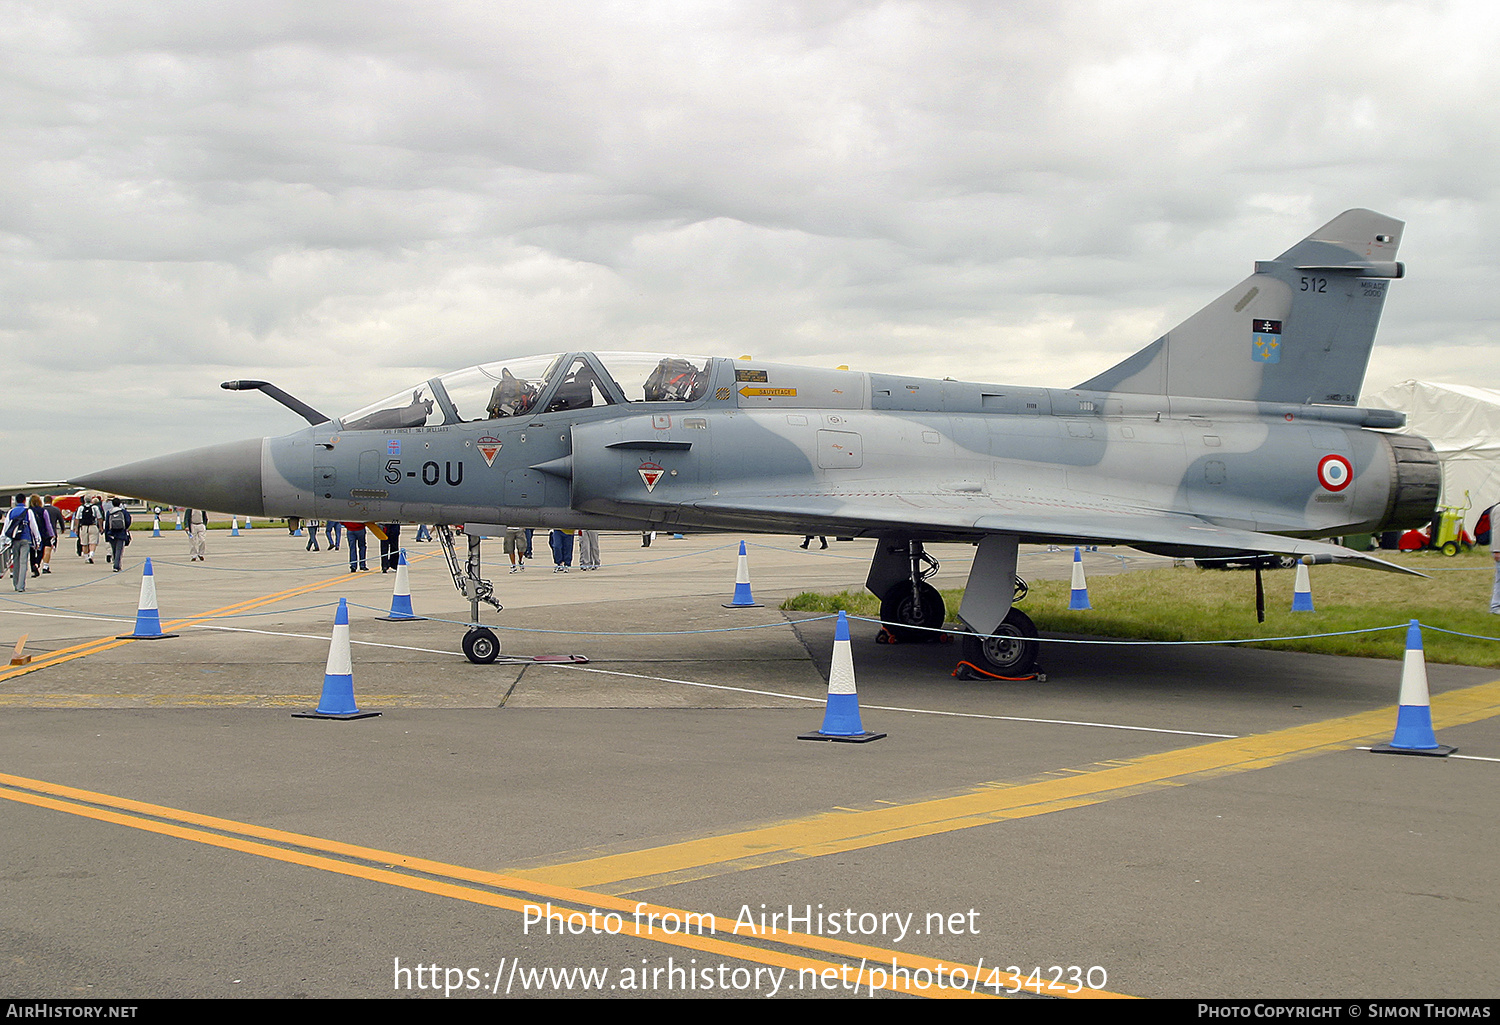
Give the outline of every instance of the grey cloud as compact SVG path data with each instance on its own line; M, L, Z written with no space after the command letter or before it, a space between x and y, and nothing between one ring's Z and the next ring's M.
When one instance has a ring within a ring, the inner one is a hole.
M315 404L342 410L398 389L416 374L510 354L583 345L723 351L1037 384L1071 385L1142 345L1342 208L1363 204L1406 219L1410 277L1393 288L1372 377L1440 348L1466 381L1494 381L1496 140L1480 125L1496 91L1500 18L1488 5L1383 3L1206 4L908 2L620 3L231 3L13 2L0 36L0 341L6 408L40 416L50 387L116 425L107 455L87 424L57 435L74 471L167 448L192 423L228 437L295 426L214 387L223 376L270 376ZM0 454L0 477L57 475L42 445Z

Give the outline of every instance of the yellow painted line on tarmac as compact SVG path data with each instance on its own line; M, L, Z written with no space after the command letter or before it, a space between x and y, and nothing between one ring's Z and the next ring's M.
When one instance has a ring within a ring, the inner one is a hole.
M1192 778L1250 771L1332 750L1347 749L1368 738L1391 737L1398 709L1391 707L1248 737L1217 741L1143 757L1087 771L1003 788L981 786L966 794L853 812L830 811L750 830L546 866L513 869L515 874L540 882L622 894L753 868L757 868L1085 806L1183 783ZM1434 728L1455 726L1500 714L1500 680L1486 684L1447 692L1431 699Z
M718 928L719 916L630 900L229 820L8 774L0 773L0 798L179 839L522 914L543 912L537 901L551 902L562 915L616 912L622 927L617 935L790 970L865 990L878 989L921 996L947 998L999 996L996 990L1025 991L1025 979L1003 969L954 962L817 935L787 931L757 935L754 944L740 937L737 924ZM1079 998L1119 998L1122 994L1083 988L1072 994L1064 988L1043 990L1048 995ZM844 958L835 962L794 952L800 948ZM690 932L687 923L713 923L707 934ZM497 894L465 883L512 891ZM970 988L954 984L961 977ZM721 932L736 939L719 939Z
M155 708L295 708L317 703L318 694L315 688L308 693L294 694L249 693L225 694L123 693L85 694L40 694L34 693L0 694L0 708L78 708L101 709ZM452 696L445 694L369 694L361 692L358 699L364 707L377 709L396 708L445 709L474 708L473 703L445 704Z
M164 622L162 628L164 632L214 619L242 614L267 605L333 586L347 577L341 575L238 602L191 617ZM26 674L125 645L139 642L112 635L58 650L38 658L25 667L0 671L0 683Z

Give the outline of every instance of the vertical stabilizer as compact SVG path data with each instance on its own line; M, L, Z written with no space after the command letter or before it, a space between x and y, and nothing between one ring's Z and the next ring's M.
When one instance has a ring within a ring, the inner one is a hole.
M1360 391L1390 279L1403 277L1404 269L1395 259L1404 223L1362 208L1342 213L1276 259L1256 262L1254 274L1162 337L1109 370L1077 386L1079 390L1172 395L1291 403L1354 404Z

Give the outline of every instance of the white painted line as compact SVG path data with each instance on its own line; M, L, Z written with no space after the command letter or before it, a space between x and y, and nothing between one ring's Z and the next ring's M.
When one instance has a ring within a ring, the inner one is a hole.
M40 612L0 609L0 613L15 615L33 616L51 618L81 620L93 622L105 622L109 623L130 622L132 617L107 617L63 614L59 613Z
M310 635L306 634L232 627L218 625L197 623L187 625L194 628L232 632L240 632L282 637L297 638L329 642L331 634ZM350 644L436 654L457 655L460 653L451 650L433 649L358 640L351 639Z
M1192 731L1163 729L1131 725L1007 716L894 706L862 705L862 709L869 709L941 716L1055 725L1063 725L1221 739L1233 739L1239 735ZM677 684L686 686L817 703L826 703L826 694L813 697L801 695L649 676L640 674L560 663L538 663L561 668Z

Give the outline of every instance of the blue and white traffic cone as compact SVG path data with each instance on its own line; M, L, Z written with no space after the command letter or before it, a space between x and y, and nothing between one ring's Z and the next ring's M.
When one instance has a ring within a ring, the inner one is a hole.
M1310 578L1307 564L1299 560L1297 564L1293 599L1291 608L1293 612L1302 611L1311 612L1315 611L1310 588Z
M161 537L161 523L160 512L154 514L152 536L153 538L157 538Z
M232 517L231 536L239 536L239 526L237 517Z
M251 518L247 516L245 527L246 530L249 530L253 528L253 523Z
M847 616L845 612L839 611L836 627L825 716L822 726L816 732L800 735L797 739L861 743L883 738L888 734L866 732L862 725L858 703Z
M353 692L349 623L347 601L341 598L336 614L325 671L325 677L319 703L315 711L292 713L294 717L346 720L378 716L380 712L361 712L356 705Z
M135 630L131 635L119 635L117 639L163 639L179 636L175 634L166 634L162 632L153 571L150 558L146 557L144 564Z
M722 604L726 608L758 608L764 606L755 602L751 593L748 565L748 560L745 542L741 541L738 555L735 590L731 602Z
M1072 570L1071 591L1069 610L1087 610L1091 609L1081 557L1080 547L1075 546Z
M388 617L376 617L383 621L418 621L426 618L414 615L410 591L408 564L405 549L399 551L391 608Z
M1455 747L1439 745L1436 740L1431 718L1430 702L1420 626L1418 620L1410 620L1401 681L1397 722L1392 741L1388 744L1370 749L1376 753L1422 755L1444 757L1456 751Z

